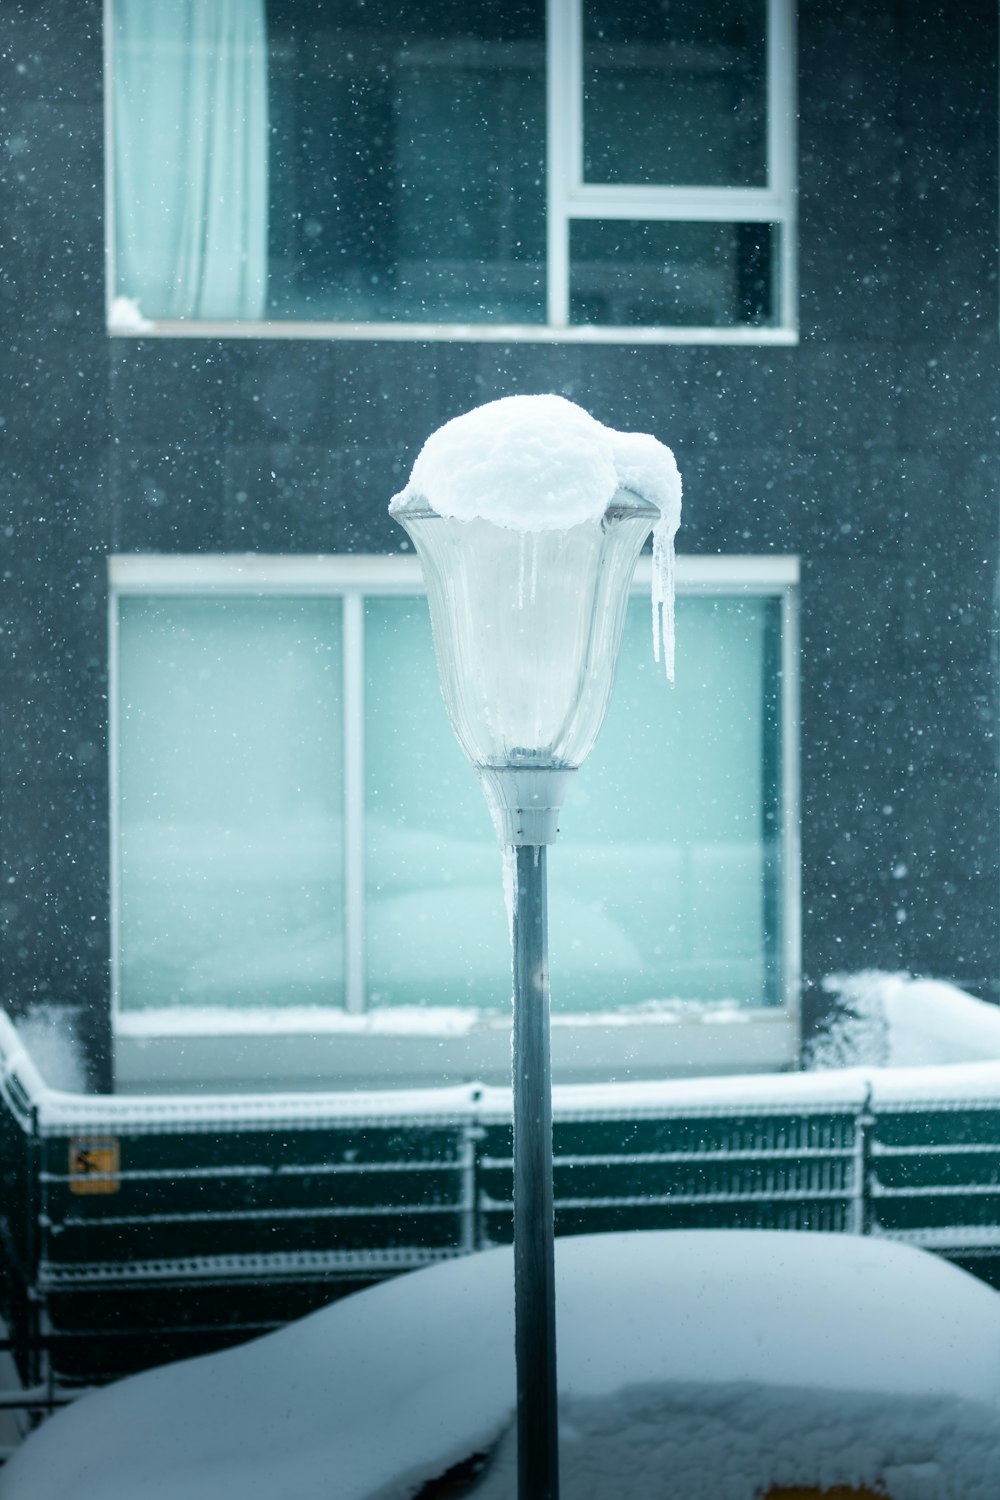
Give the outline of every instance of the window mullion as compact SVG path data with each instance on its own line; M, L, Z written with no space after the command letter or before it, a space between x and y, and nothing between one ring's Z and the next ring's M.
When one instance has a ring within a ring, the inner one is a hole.
M112 585L108 588L108 760L110 857L110 978L112 1027L116 1024L121 1005L121 903L120 800L121 796L120 757L121 716L120 707L120 662L119 639L120 626L119 593Z
M781 288L781 322L786 327L794 327L797 317L796 201L796 161L795 18L793 0L768 0L768 75L767 98L768 120L768 183L782 204L782 223L780 284Z
M343 594L343 675L344 847L345 909L344 914L345 974L345 1008L350 1013L362 1013L366 1005L365 927L364 728L364 595L352 590Z
M767 41L767 147L768 186L787 204L793 179L793 135L794 113L792 96L793 60L792 15L789 0L768 0Z
M580 0L547 0L547 139L546 143L547 223L547 321L550 327L564 328L569 324L569 234L568 201L582 174L582 82L580 66Z
M798 593L789 587L784 593L782 626L781 741L783 823L781 842L782 876L781 905L781 928L784 992L782 1000L798 1031L801 1019L799 1013L801 978L801 866L799 729L800 720L799 669Z
M105 163L104 186L105 240L105 298L107 319L110 325L117 284L116 246L117 242L117 206L116 202L117 160L114 138L115 120L114 88L106 86L104 118L104 143ZM115 77L114 39L115 29L112 0L104 0L102 29L104 78L108 86Z

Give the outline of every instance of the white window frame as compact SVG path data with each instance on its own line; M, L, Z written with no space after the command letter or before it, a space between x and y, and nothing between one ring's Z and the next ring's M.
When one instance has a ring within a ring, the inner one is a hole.
M300 1086L310 1079L332 1087L411 1086L476 1079L501 1085L509 1075L510 1019L487 1013L458 1035L445 1019L441 1027L416 1029L405 1007L397 1024L390 1008L365 1011L363 602L367 596L423 595L423 582L416 556L128 555L109 557L109 728L112 1022L118 1085L125 1088ZM337 596L343 607L346 997L344 1006L200 1013L193 1008L122 1010L120 1002L119 729L119 601L126 596L212 595ZM554 1018L552 1046L556 1081L597 1081L602 1079L787 1069L797 1064L799 1043L800 948L800 853L799 849L797 557L679 557L676 581L679 594L778 597L782 605L781 751L783 787L781 929L783 1004L721 1014L718 1007L693 1003L664 1019L562 1015ZM633 588L649 592L650 559L642 558Z
M788 345L798 344L795 29L795 0L767 0L767 184L765 188L668 187L584 184L583 174L582 0L547 0L547 324L285 321L159 320L120 315L116 302L113 96L113 0L104 0L105 100L105 186L107 329L115 337L176 337L514 343ZM574 220L585 219L773 223L780 232L780 313L774 327L669 327L569 325L569 227Z

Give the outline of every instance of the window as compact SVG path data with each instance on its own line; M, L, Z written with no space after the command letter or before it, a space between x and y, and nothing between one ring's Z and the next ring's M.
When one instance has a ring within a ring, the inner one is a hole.
M479 785L452 737L441 700L420 576L413 558L272 559L125 557L112 560L114 972L116 1030L121 1040L201 1034L325 1034L334 1075L357 1064L382 1077L376 1054L389 1037L408 1077L423 1047L432 1073L458 1037L465 1077L510 1065L500 1040L509 1021L510 971L499 855ZM726 1028L702 1024L742 1015L743 1047L760 1020L788 1062L795 965L792 568L786 563L681 559L678 616L681 668L673 691L651 658L648 597L632 599L615 696L598 747L574 780L552 859L550 927L557 1062L575 1029L574 1060L587 1076L619 1068L640 1027L656 1033L651 1065L683 1067L682 1022L696 1017L708 1048Z
M600 0L486 0L425 0L402 7L383 0L217 0L211 5L110 0L111 326L115 332L219 330L286 335L296 330L382 337L665 338L787 340L794 336L792 0L683 0L633 7Z

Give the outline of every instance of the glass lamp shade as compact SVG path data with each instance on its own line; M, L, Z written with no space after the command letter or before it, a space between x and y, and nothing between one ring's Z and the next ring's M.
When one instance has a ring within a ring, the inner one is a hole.
M659 513L654 505L620 488L602 518L560 530L522 532L479 519L463 521L441 517L417 497L393 511L415 545L426 582L436 655L444 699L458 742L481 774L491 803L489 770L568 772L579 766L596 741L610 698L621 640L629 588L638 556Z

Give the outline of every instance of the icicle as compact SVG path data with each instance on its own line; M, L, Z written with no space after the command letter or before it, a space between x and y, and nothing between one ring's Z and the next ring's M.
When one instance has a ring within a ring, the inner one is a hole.
M674 682L675 648L675 540L677 528L677 517L663 511L653 529L652 589L652 620L654 659L659 662L661 639L667 679Z
M538 536L534 533L530 533L531 541L530 599L532 606L536 601L538 578Z
M525 592L527 564L527 552L530 533L523 530L519 535L518 542L518 573L517 596L517 607L522 610L525 605Z

